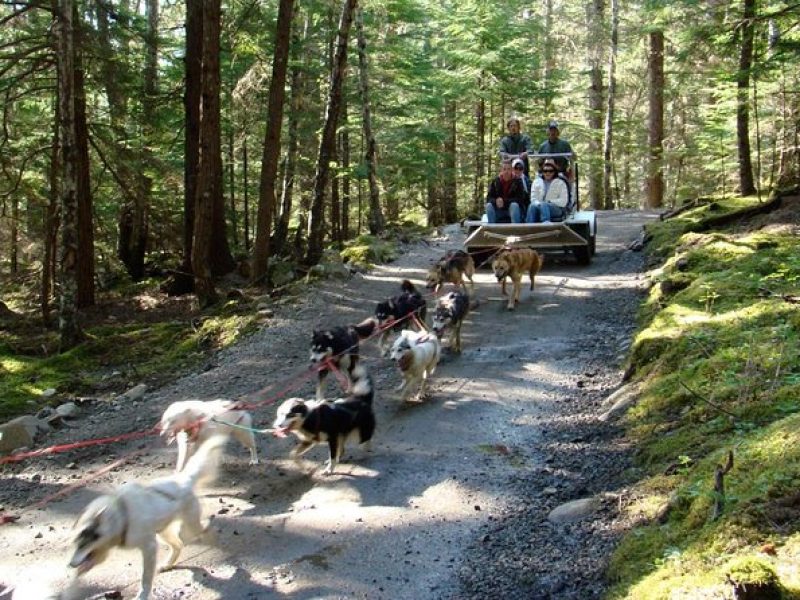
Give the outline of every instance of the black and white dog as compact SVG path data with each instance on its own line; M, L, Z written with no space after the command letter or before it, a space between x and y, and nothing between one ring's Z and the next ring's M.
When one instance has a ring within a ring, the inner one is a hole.
M385 328L378 344L382 353L385 357L390 349L387 344L390 332L396 332L411 328L417 322L424 324L426 316L426 301L409 280L402 280L401 285L401 293L387 300L378 303L375 310L375 317L381 327Z
M377 321L371 318L355 325L339 326L328 329L313 331L312 336L310 354L310 359L314 364L330 361L334 367L347 376L350 383L353 382L353 370L358 362L360 341L371 336L377 327ZM330 370L327 366L319 370L316 397L321 401L324 397L325 380Z
M469 296L464 292L459 290L450 292L438 299L432 323L433 329L440 340L446 330L450 329L449 345L452 351L459 353L461 352L461 340L460 333L463 321L469 311Z
M284 437L291 432L301 441L290 453L296 460L317 444L327 443L329 447L329 458L325 474L331 474L341 458L346 440L351 436L358 434L359 444L370 442L376 426L375 418L372 406L374 391L372 379L363 365L357 365L352 369L353 383L351 393L349 397L333 401L305 400L301 398L289 398L279 406L273 426L275 436Z

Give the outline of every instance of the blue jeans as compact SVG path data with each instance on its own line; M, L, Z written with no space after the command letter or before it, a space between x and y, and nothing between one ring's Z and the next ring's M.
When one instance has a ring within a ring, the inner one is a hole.
M511 202L509 205L508 210L504 209L497 210L491 202L487 202L485 207L487 220L488 223L498 223L498 212L500 213L500 217L505 221L510 211L510 218L512 223L522 223L521 210L517 202Z
M529 223L544 222L553 220L562 221L566 215L565 209L547 202L532 202L528 209L525 222Z

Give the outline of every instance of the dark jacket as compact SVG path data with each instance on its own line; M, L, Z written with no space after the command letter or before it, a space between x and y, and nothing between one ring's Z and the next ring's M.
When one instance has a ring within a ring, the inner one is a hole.
M520 180L516 178L512 180L508 195L504 196L502 192L502 185L499 175L490 183L486 201L494 206L498 223L511 223L511 216L509 207L511 202L516 202L520 205L521 214L524 216L528 206L528 200L527 195ZM504 205L501 209L496 206L496 197L502 197L504 200Z

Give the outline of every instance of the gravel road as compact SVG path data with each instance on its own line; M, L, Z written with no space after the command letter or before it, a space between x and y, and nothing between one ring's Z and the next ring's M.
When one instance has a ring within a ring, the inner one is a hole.
M246 450L231 442L216 484L204 492L203 509L214 518L206 538L186 547L175 570L156 576L154 599L368 598L386 600L456 598L588 599L601 597L605 562L622 526L616 521L620 474L629 461L629 451L616 428L598 420L603 400L621 384L621 365L629 343L642 287L642 255L625 249L654 214L635 211L598 212L599 233L596 257L590 267L578 267L571 257L549 256L532 294L524 287L520 307L510 313L487 267L476 276L477 305L463 328L461 356L445 351L425 402L402 403L395 389L401 378L371 343L361 353L375 379L378 427L371 452L352 446L334 476L321 474L327 448L314 448L299 465L288 459L293 439L258 438L262 464L250 468ZM151 427L167 404L178 399L223 397L262 400L293 388L289 395L313 396L313 382L296 378L307 368L309 338L313 326L353 323L372 313L376 302L397 292L404 277L422 286L428 266L448 249L462 246L463 232L450 226L439 237L406 247L398 261L342 282L329 279L302 296L280 298L264 328L234 347L215 355L202 371L186 375L132 403L99 400L86 408L74 427L50 436L45 443L107 435ZM16 587L13 598L33 599L65 586L70 530L75 517L91 498L124 482L168 474L174 463L174 450L153 437L142 441L69 453L5 468L0 489L0 507L14 513L76 482L89 472L138 451L126 464L40 508L24 511L19 522L0 526L0 590ZM142 562L135 552L118 551L82 579L79 598L95 598L113 590L128 598L134 597ZM579 519L557 524L548 519L551 510L571 500L592 498L591 508ZM274 404L254 412L255 422L267 427L274 416Z

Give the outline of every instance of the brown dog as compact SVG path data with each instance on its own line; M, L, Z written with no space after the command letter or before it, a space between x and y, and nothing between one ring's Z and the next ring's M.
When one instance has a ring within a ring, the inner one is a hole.
M471 293L474 289L473 275L475 271L475 267L473 259L470 254L461 250L449 250L443 257L438 260L436 264L431 267L426 278L426 287L437 292L443 283L452 283L461 287L466 293L466 285L464 281L464 275L469 280Z
M495 257L492 263L492 268L497 280L502 284L502 294L506 296L506 277L510 277L513 283L513 293L509 299L507 306L508 310L513 310L519 301L521 290L521 282L523 274L527 272L530 278L530 289L534 290L534 278L541 268L543 263L543 257L534 250L527 248L502 249Z

